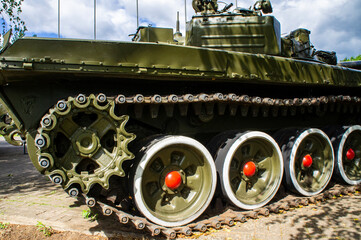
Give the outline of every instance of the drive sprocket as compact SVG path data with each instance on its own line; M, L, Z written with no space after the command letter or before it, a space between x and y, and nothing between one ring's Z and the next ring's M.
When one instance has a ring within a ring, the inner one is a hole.
M135 135L126 131L125 126L129 118L127 115L117 116L115 113L115 103L113 99L107 98L104 94L92 95L88 97L80 93L76 98L70 97L66 100L59 101L41 120L41 126L35 139L35 144L38 148L37 153L39 164L44 169L43 173L48 176L54 183L59 184L73 196L77 196L80 190L84 193L88 193L93 185L98 184L105 189L109 189L109 177L116 175L122 177L126 175L122 165L124 161L133 159L134 155L128 150L128 143L135 139Z

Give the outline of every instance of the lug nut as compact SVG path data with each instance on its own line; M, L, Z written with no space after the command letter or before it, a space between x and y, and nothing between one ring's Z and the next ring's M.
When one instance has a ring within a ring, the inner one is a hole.
M59 100L56 106L58 110L62 111L66 110L67 106L66 102L62 100L60 102Z
M46 142L43 136L42 135L38 135L35 139L35 145L39 148L41 148L45 146L46 144Z
M78 196L79 194L79 190L77 188L73 188L68 191L69 196L74 197L74 198Z
M45 169L49 167L50 165L50 161L48 159L44 158L40 158L39 161L39 165L43 168Z
M61 176L60 175L56 175L52 177L51 180L52 180L54 184L58 184L58 185L62 184L63 180Z

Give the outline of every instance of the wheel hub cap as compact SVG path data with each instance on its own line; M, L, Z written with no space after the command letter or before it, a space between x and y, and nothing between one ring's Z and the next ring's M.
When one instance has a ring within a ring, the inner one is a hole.
M347 151L346 156L348 160L353 160L355 157L355 153L353 149L351 148Z
M307 168L311 167L311 166L313 162L313 159L312 158L309 154L305 156L304 157L302 161L303 166Z
M256 171L256 166L254 162L250 161L246 163L243 168L243 171L246 176L247 177L249 178L255 175Z
M91 130L78 129L76 133L74 134L74 138L73 142L75 149L77 149L80 155L84 157L90 157L94 155L98 150L100 147L100 141L96 134L96 133Z
M182 182L182 178L179 172L177 171L172 171L167 174L165 178L165 183L168 188L172 190L174 190L178 188L181 184Z

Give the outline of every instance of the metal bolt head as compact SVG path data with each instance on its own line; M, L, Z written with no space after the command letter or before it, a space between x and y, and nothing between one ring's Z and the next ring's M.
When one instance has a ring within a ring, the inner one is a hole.
M52 122L51 118L47 116L48 117L43 118L42 122L45 127L47 127L51 126Z
M161 103L162 99L163 98L159 95L155 95L153 96L154 102L158 103Z
M122 223L125 224L129 222L129 218L127 217L122 217L121 220Z
M96 200L93 198L88 198L86 201L87 206L90 207L94 207L96 204Z
M145 226L146 225L142 222L139 222L137 226L138 229L143 229Z
M156 228L155 230L154 228L153 234L155 235L159 235L161 232L162 231L158 228Z
M107 208L105 209L104 210L104 215L109 216L111 215L113 211L111 209Z
M79 94L76 98L76 100L77 102L82 104L86 102L86 98L85 95L81 94Z
M35 145L39 148L43 148L46 144L46 142L43 136L39 135L35 138Z
M50 165L50 161L48 159L44 158L40 158L39 161L39 165L43 168L45 169L49 167Z
M61 176L60 175L56 175L51 178L53 182L54 183L59 185L62 184L63 180Z
M97 97L97 101L101 103L103 103L107 100L106 95L101 93L101 95L100 93Z
M58 102L56 106L58 110L62 111L66 110L67 106L66 102L62 100Z
M73 188L68 191L69 196L73 197L77 197L79 194L79 190L77 188Z
M138 103L142 103L144 100L144 96L140 94L139 94L135 96L135 101Z
M124 95L119 95L116 100L118 104L119 103L121 104L124 103L125 103L126 99Z

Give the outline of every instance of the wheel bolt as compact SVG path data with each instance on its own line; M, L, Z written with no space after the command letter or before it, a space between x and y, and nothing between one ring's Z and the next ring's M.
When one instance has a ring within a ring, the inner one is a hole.
M74 197L74 198L78 196L79 194L79 190L77 188L73 188L68 191L69 196Z
M35 140L35 145L39 148L41 148L45 146L46 142L43 136L39 135L38 135Z
M62 111L66 110L67 106L66 102L62 100L58 102L56 106L58 110Z
M50 161L48 159L44 158L40 158L39 161L39 165L43 168L45 169L49 167L50 165Z
M58 185L62 184L63 180L61 176L60 175L56 175L52 177L51 180L52 180L54 184L58 184Z

